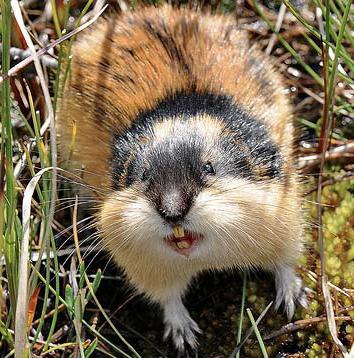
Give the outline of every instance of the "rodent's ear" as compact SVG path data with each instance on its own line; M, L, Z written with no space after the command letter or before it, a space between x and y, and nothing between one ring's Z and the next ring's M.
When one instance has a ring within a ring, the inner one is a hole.
M143 147L147 146L151 141L151 137L147 135L143 134L141 135L139 135L139 145Z
M142 172L141 179L142 181L146 181L151 177L151 173L149 169L145 168L147 169L144 169L143 174Z

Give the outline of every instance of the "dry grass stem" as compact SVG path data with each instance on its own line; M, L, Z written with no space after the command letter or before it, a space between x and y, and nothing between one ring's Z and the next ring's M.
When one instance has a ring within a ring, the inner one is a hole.
M41 170L31 179L25 191L23 200L22 209L23 235L21 245L21 250L19 272L18 294L15 318L16 335L15 336L15 357L28 357L28 352L27 341L26 326L23 322L27 322L28 310L28 269L29 247L30 227L31 205L31 200L36 187L42 175L46 172L53 169L52 166Z

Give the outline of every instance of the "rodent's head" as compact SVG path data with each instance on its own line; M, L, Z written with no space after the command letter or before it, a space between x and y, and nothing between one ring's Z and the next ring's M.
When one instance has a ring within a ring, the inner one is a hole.
M117 150L121 151L126 144L129 148L135 141L134 148L127 149L133 157L121 167L120 155L113 155L113 163L114 181L117 189L132 187L140 191L165 222L172 226L178 224L182 224L200 192L211 185L218 177L236 170L242 171L241 160L236 163L231 163L230 156L226 156L225 149L221 144L221 127L217 120L202 115L197 118L168 118L154 124L152 128L145 130L143 137L133 141L130 137L126 143L119 139L116 144Z
M231 255L243 256L242 260L249 265L256 264L254 257L256 249L261 252L256 255L274 258L279 254L276 243L289 233L289 224L294 225L294 217L288 207L297 195L284 195L285 182L290 183L291 178L284 178L281 155L268 136L262 124L257 123L258 128L247 128L252 124L250 119L242 121L244 128L239 129L213 115L205 114L170 116L139 125L122 135L117 135L114 140L112 153L112 167L114 191L104 201L100 215L100 224L107 244L113 252L120 246L147 251L154 255L178 257L188 256L197 260L207 260L222 261ZM258 133L262 138L252 138Z

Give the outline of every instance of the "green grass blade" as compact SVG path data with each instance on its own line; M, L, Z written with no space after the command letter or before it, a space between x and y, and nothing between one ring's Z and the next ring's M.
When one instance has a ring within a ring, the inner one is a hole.
M256 335L261 351L264 358L268 358L268 354L262 338L257 325L252 314L250 309L248 308L247 307L246 311L249 317L251 323Z
M12 159L13 155L12 144L12 131L10 111L10 84L9 79L2 81L2 127L3 129L2 140L5 140L5 168L6 172L5 205L5 224L3 229L5 230L3 245L6 263L6 269L7 277L9 281L10 301L12 307L16 307L17 277L16 249L17 250L16 238L14 234L14 225L16 213L16 198L17 196L15 179L13 173L13 166ZM2 26L2 75L6 75L9 69L10 63L11 27L11 15L10 0L1 0Z
M344 11L343 17L335 47L333 63L332 64L332 70L331 74L329 78L328 95L329 95L328 99L329 103L332 103L332 99L334 94L334 85L337 72L337 68L338 64L339 56L342 46L342 42L345 29L347 25L348 17L350 10L352 2L351 0L347 0L346 5L346 7Z
M296 51L284 38L280 33L276 32L274 27L272 23L267 17L262 10L258 4L256 0L253 0L252 2L257 12L260 16L267 24L271 30L275 33L279 40L285 48L295 59L305 70L313 79L323 87L323 80L310 66L305 63L301 57Z
M237 337L237 345L241 342L242 334L242 327L244 315L245 301L246 297L246 293L247 289L246 290L247 278L247 274L245 271L243 274L243 281L242 292L241 305L240 316L238 328ZM240 354L239 350L236 354L236 358L240 358Z

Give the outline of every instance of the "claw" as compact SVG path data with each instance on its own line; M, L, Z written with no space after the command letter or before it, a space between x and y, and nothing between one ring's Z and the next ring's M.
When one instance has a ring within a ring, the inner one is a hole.
M303 286L302 280L296 275L292 267L285 266L276 271L276 280L275 278L277 292L276 296L275 309L279 308L281 304L284 304L284 308L286 313L289 320L291 320L294 314L295 310L296 303L300 304L302 307L307 308L308 306L308 296L311 290Z
M165 340L171 337L172 340L175 347L178 351L183 352L188 344L194 351L198 345L195 333L201 333L200 329L193 319L190 316L187 310L184 306L180 298L174 298L174 299L167 301L164 306L164 314L165 330L163 338Z

